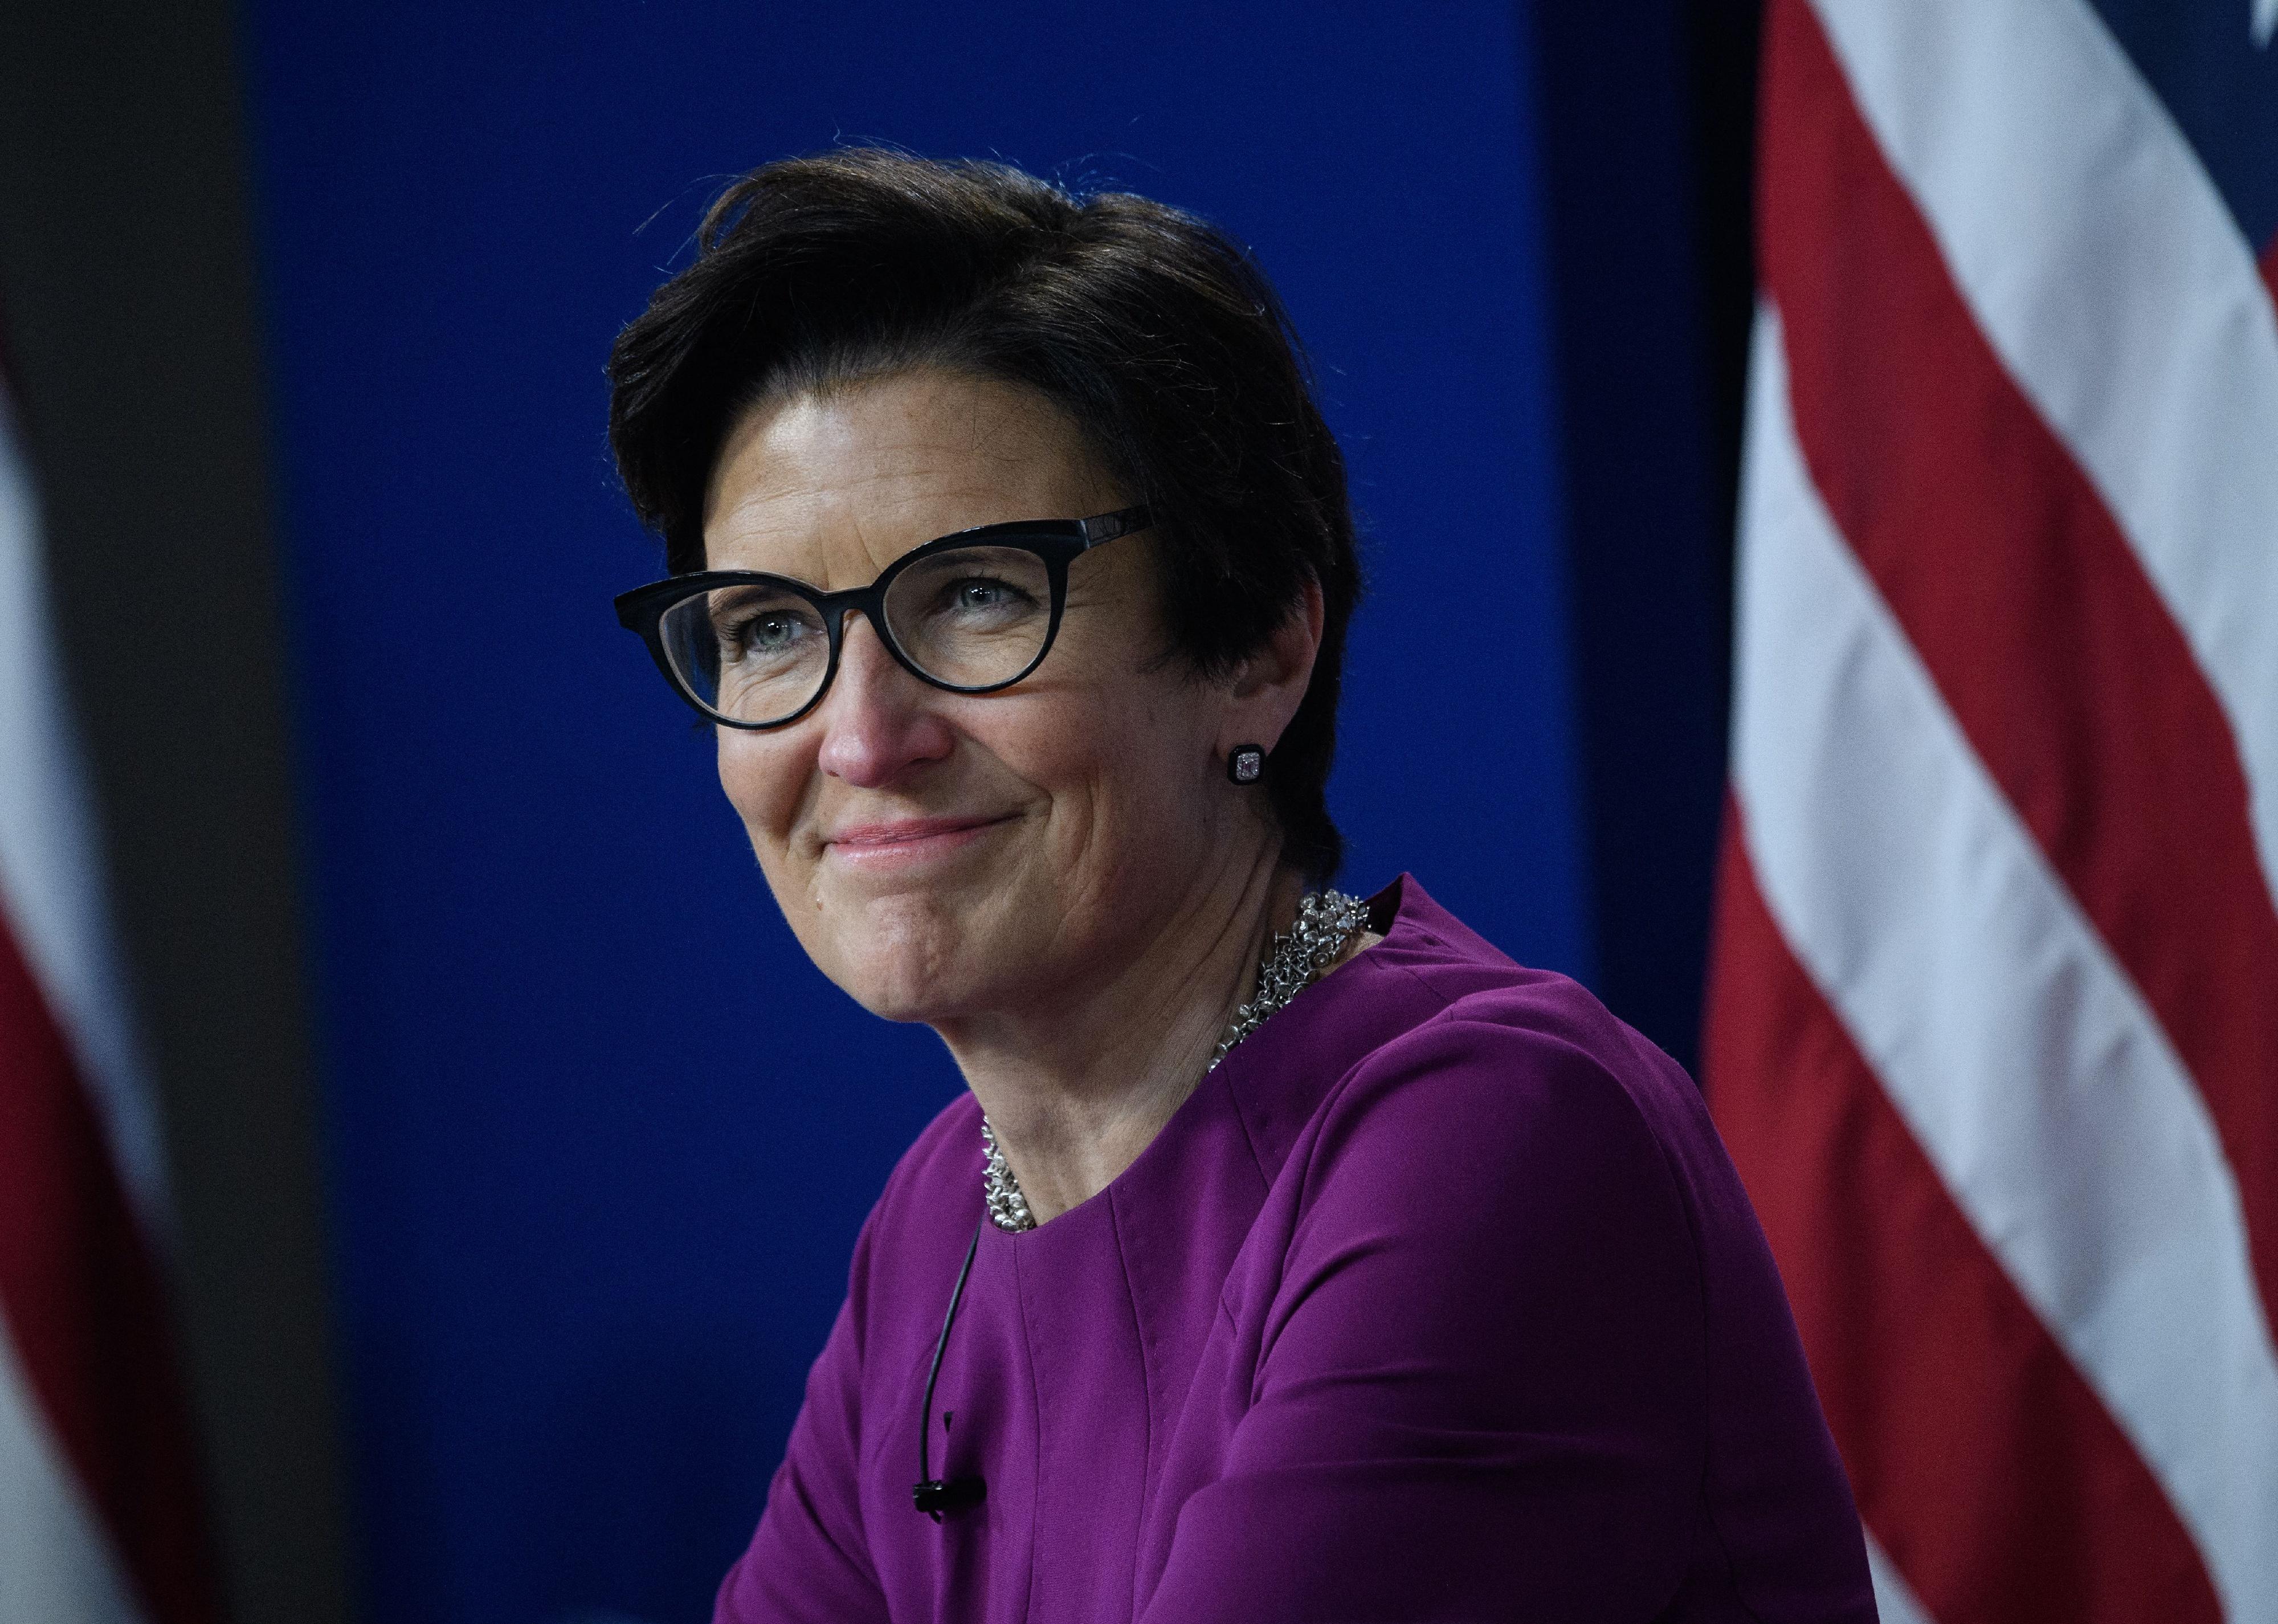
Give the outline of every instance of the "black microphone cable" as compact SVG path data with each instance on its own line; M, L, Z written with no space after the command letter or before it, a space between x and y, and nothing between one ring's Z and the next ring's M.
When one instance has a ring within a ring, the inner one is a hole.
M913 1488L914 1509L940 1523L944 1513L956 1513L981 1502L985 1495L985 1482L979 1475L965 1475L944 1481L933 1479L930 1468L929 1446L930 1417L936 1381L947 1343L976 1252L982 1225L989 1222L985 1212L977 1224L957 1277L925 1383L920 1436L921 1475Z

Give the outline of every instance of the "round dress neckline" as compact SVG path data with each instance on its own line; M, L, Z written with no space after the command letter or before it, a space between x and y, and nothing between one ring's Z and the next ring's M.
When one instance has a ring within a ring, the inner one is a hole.
M1026 1244L1037 1250L1046 1244L1036 1240L1096 1207L1112 1224L1112 1198L1120 1191L1127 1200L1137 1193L1150 1163L1166 1160L1166 1145L1175 1134L1194 1132L1194 1122L1207 1107L1201 1103L1214 1088L1231 1090L1259 1051L1256 1050L1292 1011L1329 985L1348 985L1343 977L1364 966L1372 973L1383 967L1377 955L1410 924L1404 872L1365 899L1369 913L1369 928L1380 938L1300 991L1282 1008L1231 1051L1217 1067L1207 1070L1160 1129L1127 1167L1092 1196L1051 1218L1014 1233L989 1222L982 1225L983 1247ZM1062 1245L1081 1246L1080 1234L1102 1219L1066 1228ZM1380 916L1387 927L1379 932L1374 926Z

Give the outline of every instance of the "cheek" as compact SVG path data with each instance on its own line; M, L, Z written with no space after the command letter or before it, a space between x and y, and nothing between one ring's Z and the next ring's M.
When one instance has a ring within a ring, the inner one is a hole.
M1196 821L1210 746L1210 718L1192 693L1150 673L1058 693L1016 718L1007 711L982 743L1013 771L1052 799L1058 838L1086 846L1103 838L1117 845L1170 838ZM990 725L976 713L975 732Z
M722 790L745 825L761 858L771 865L781 858L795 820L803 781L780 738L721 728L718 732L718 770Z

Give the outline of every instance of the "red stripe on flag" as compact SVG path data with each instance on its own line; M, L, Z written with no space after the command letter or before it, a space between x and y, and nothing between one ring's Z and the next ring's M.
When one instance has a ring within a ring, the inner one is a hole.
M2278 235L2274 235L2266 247L2259 264L2263 280L2273 298L2274 303L2278 303Z
M2222 1611L2198 1550L2139 1455L1978 1237L1767 912L1738 832L1741 814L1728 808L1702 1076L1713 1113L1774 1248L1831 1430L1848 1467L1864 1519L1938 1624L2215 1623Z
M4 919L0 919L0 1307L39 1408L89 1498L97 1507L156 1624L218 1624L221 1616L201 1510L200 1485L164 1316L162 1285L130 1210L99 1123L65 1040Z
M1783 319L1797 435L1817 490L1935 680L1977 755L2142 993L2198 1084L2239 1185L2266 1318L2278 1313L2278 914L2254 845L2246 780L2236 741L2213 689L2121 530L2070 454L2020 391L1976 326L1928 227L1858 113L1829 42L1805 4L1776 4L1768 44L1762 158L1762 272Z

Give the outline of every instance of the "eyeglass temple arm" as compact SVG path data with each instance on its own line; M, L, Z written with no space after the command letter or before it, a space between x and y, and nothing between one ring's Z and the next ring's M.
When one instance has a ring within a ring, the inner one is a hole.
M1149 508L1139 506L1081 521L1084 544L1087 549L1130 532L1149 527L1152 521Z

